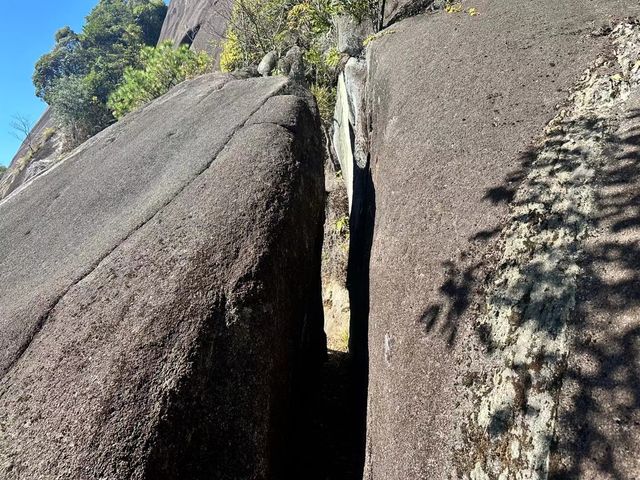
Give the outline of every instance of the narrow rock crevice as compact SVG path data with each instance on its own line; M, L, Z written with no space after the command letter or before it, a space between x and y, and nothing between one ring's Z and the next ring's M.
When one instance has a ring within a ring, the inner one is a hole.
M322 260L322 287L327 345L327 359L319 369L314 381L307 385L302 402L305 411L312 413L301 422L305 427L304 448L296 454L297 458L295 477L323 480L362 480L365 462L368 368L369 266L375 214L375 194L368 164L366 115L364 105L366 68L364 60L353 58L348 61L347 74L341 77L335 116L333 138L339 164L337 169L328 156L325 162L326 192L327 192Z

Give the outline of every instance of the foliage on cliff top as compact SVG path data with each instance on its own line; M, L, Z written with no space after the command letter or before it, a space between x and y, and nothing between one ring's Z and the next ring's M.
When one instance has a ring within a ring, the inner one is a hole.
M257 65L263 56L274 50L281 58L290 47L297 46L303 49L306 67L306 76L321 107L324 122L330 122L335 94L335 86L340 57L335 47L337 42L334 19L337 15L349 15L357 21L373 21L374 2L370 0L237 0L234 5L232 16L223 47L220 62L221 71L230 71L252 65Z
M86 18L86 22L80 34L65 26L55 34L56 43L52 51L42 56L36 64L33 78L36 94L50 105L56 119L65 131L70 142L78 143L115 121L107 105L108 98L121 82L126 68L140 65L139 54L146 45L154 45L157 41L167 8L162 0L101 0Z
M189 49L189 45L182 45L178 48L174 49L171 41L165 41L156 48L145 46L140 55L141 68L129 67L125 69L123 82L111 95L108 101L108 105L117 119L129 112L138 108L167 92L170 88L187 79L205 73L211 69L212 60L205 52L197 53Z
M221 57L221 68L226 71L257 64L264 55L273 50L280 56L293 46L298 46L307 51L315 49L323 52L332 47L335 42L335 30L333 19L336 15L349 15L358 21L371 20L372 0L237 0L235 3Z

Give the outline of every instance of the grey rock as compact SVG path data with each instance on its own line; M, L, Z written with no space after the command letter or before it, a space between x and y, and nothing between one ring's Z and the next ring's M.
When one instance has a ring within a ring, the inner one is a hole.
M24 181L25 183L40 175L45 172L55 164L55 161L52 159L44 159L31 162L27 169Z
M316 360L324 348L320 276L324 189L319 120L303 99L291 94L286 78L236 80L230 75L207 75L185 83L89 140L64 160L0 202L0 467L2 479L107 478L113 479L210 478L284 478L283 461L289 451L294 371L305 372L305 365Z
M258 73L264 77L269 76L276 66L277 65L278 57L277 53L275 51L271 51L264 56L257 68Z
M589 36L589 32L623 10L626 15L638 15L637 2L580 0L531 2L524 0L482 0L473 3L480 15L438 13L413 17L394 24L390 33L372 41L368 48L367 110L370 116L370 202L369 209L370 255L361 260L360 275L370 281L357 306L368 329L368 416L365 478L385 479L462 477L465 472L459 470L464 439L460 429L472 411L461 384L466 374L491 372L491 361L473 326L483 310L482 284L494 264L499 232L515 188L526 173L527 153L585 69L610 47L602 37ZM625 478L632 478L634 442L592 445L612 453ZM608 466L598 473L596 465L587 476L606 475ZM594 457L585 452L584 463ZM580 473L557 478L580 477Z
M346 186L350 213L352 210L354 195L354 185L358 183L358 178L367 165L368 135L365 96L365 91L367 69L365 60L351 58L345 65L343 72L339 75L337 88L336 103L333 124L333 143L337 158L341 168L342 176Z
M239 78L246 78L259 77L260 75L257 68L254 64L249 66L243 67L233 72L234 77Z
M358 22L349 15L341 15L336 18L337 38L337 48L340 53L345 53L353 57L358 56L364 48L363 44L365 39L374 32L372 21L366 20Z
M336 104L333 119L333 145L345 185L349 204L349 212L351 212L351 206L353 198L353 172L355 163L353 155L354 147L352 137L353 125L350 121L350 113L349 94L345 86L344 76L342 73L338 79L336 98Z
M228 20L231 16L233 0L171 0L160 35L159 41L172 40L176 45L189 44L194 49L200 51L206 51L211 54L217 59L221 49L221 44L225 37Z
M299 83L306 83L305 74L305 68L302 48L295 46L288 50L285 56L279 60L278 65L279 70L285 75L286 75L293 81Z

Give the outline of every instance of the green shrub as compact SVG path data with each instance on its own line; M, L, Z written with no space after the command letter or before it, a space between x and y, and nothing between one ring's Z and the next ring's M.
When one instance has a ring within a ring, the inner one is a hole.
M328 126L332 123L336 100L336 91L335 87L327 86L323 86L316 84L312 84L310 89L316 100L318 107L318 112L323 123Z
M54 117L66 139L67 145L71 147L97 133L112 121L112 116L106 105L95 96L88 76L65 76L57 80L54 87L49 94Z
M43 141L46 142L54 135L56 131L55 128L53 128L49 127L44 130L42 134Z
M370 0L339 0L338 7L339 13L348 15L358 22L367 21L373 22L377 15L376 9L379 2L374 2Z
M7 167L0 165L0 180L6 171L7 169Z
M235 0L225 42L223 43L220 61L221 70L228 71L256 64L270 51L275 51L281 54L287 47L292 45L286 37L287 32L286 15L290 8L295 4L295 0Z
M243 52L240 46L240 43L237 36L234 31L229 31L226 40L224 41L220 57L220 68L222 72L230 72L242 67L244 61Z
M307 80L311 85L311 90L316 98L321 116L326 127L330 125L335 104L335 85L341 57L335 46L334 16L340 14L350 15L357 21L373 20L372 13L375 9L373 0L236 0L227 32L227 37L223 45L220 62L221 71L229 71L257 64L266 53L274 50L280 57L294 45L302 48L304 52Z
M332 15L340 11L335 0L315 0L311 1L289 0L236 0L221 57L221 68L227 70L257 64L265 54L274 50L280 57L290 48L296 45L307 51L315 50L320 52L320 56L328 47L333 30Z
M155 45L167 10L163 0L100 0L88 16L82 32L78 34L68 27L59 30L55 36L56 43L52 51L42 56L36 64L33 79L37 95L49 104L63 131L74 136L67 139L70 144L78 143L115 121L107 105L108 99L122 81L126 68L139 66L140 51L147 45ZM78 88L78 96L74 99L72 88Z
M109 98L108 105L112 111L115 118L119 119L127 113L136 109L167 92L170 88L187 79L205 73L211 69L211 58L205 53L197 53L189 49L188 45L182 45L178 48L174 49L171 41L167 41L155 48L146 46L142 51L140 57L141 68L128 67L124 73L124 79L122 83Z

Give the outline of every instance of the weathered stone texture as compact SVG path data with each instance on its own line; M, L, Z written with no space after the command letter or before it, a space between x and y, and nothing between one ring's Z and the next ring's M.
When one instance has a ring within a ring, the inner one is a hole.
M586 67L611 47L607 37L591 33L619 17L638 13L638 4L631 2L481 0L473 4L479 15L439 13L419 16L398 22L368 46L367 106L373 205L375 226L370 261L370 290L368 326L369 386L366 475L367 479L446 478L471 472L463 452L465 436L460 430L475 407L463 394L490 369L495 358L486 354L474 324L483 315L485 282L491 278L504 219L522 176L521 163L526 163L528 148L542 132Z
M208 75L186 83L96 136L65 160L0 204L0 352L0 476L4 479L112 478L117 479L283 478L288 448L294 381L306 364L318 359L323 347L320 258L324 201L322 158L317 115L306 99L289 93L285 78L237 80L230 76Z

